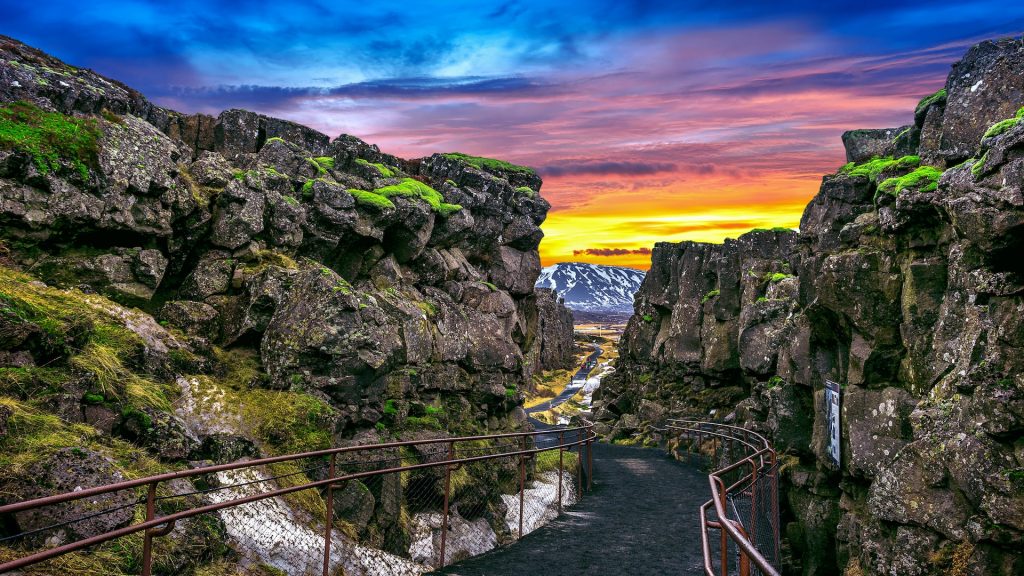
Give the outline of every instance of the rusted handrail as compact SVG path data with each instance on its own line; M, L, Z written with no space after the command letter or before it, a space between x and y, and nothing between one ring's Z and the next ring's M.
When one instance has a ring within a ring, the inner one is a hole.
M712 498L701 506L700 515L705 573L709 576L727 576L731 573L729 567L729 540L735 545L738 553L737 572L741 576L751 574L751 562L763 575L778 576L779 532L776 454L769 441L756 432L738 426L697 420L670 420L666 429L682 433L690 440L696 440L696 451L699 455L706 438L718 443L712 447L716 450L728 440L731 450L725 454L732 455L738 445L743 455L734 458L732 462L708 473ZM770 550L761 550L754 539L757 528L756 515L762 509L767 510L772 532ZM751 503L750 521L747 527L741 521L730 518L726 505L735 497L745 497L748 490ZM719 575L715 572L710 534L711 529L719 530ZM759 502L757 498L757 483L764 480L771 482L768 502ZM739 478L727 485L726 477L739 473ZM708 512L714 510L714 517L709 519ZM766 558L766 554L772 556L773 562ZM693 441L687 445L693 447Z
M0 574L35 564L85 548L140 532L144 532L142 576L151 574L151 541L153 537L165 535L171 531L176 521L258 501L313 489L326 488L330 505L333 486L355 479L443 466L448 471L464 464L513 456L520 458L520 507L523 499L522 486L525 460L541 452L579 447L578 473L585 465L583 451L585 446L588 460L595 436L592 423L583 420L582 426L552 430L458 437L446 437L344 447L243 461L166 473L18 502L0 506L0 515L8 514L146 486L146 517L144 521L101 533L56 547L43 550L0 564ZM162 482L220 472L251 469L271 464L323 457L329 457L329 470L327 478L180 511L159 517L155 516L154 502L158 485ZM447 444L446 457L440 460L337 475L336 465L359 463L337 462L337 455L360 452L368 452L431 444ZM509 439L519 439L519 449L477 456L454 458L455 446L460 443ZM527 444L534 436L559 436L558 444L540 448L529 448ZM331 521L327 520L324 533L325 547L323 574L328 575L331 531ZM450 481L445 480L445 518L448 514L447 504ZM561 490L562 461L559 457L559 495ZM442 543L441 564L445 561ZM588 485L590 472L588 465Z

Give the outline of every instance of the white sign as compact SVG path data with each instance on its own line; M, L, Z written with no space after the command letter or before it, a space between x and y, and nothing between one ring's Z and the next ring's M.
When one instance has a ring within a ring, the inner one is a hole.
M826 380L825 385L825 405L828 446L827 451L830 458L836 467L841 467L840 448L840 402L841 390L840 385L834 382Z

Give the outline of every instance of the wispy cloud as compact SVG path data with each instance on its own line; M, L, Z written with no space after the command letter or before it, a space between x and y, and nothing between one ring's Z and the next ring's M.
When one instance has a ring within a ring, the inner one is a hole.
M331 135L353 133L399 156L418 157L439 151L464 151L537 167L546 180L542 192L552 205L541 249L544 262L579 258L645 267L649 255L639 251L659 240L719 240L752 227L797 225L802 207L816 191L821 175L844 161L839 135L850 128L896 126L910 122L915 101L941 87L950 65L973 41L1024 32L1024 5L997 0L935 0L927 5L899 2L779 3L745 0L717 4L695 0L656 3L609 0L508 0L484 9L468 0L395 5L372 0L357 3L277 2L271 12L247 0L183 0L173 3L52 0L44 11L24 2L5 6L4 32L72 62L118 78L162 104L188 112L242 107L302 122Z

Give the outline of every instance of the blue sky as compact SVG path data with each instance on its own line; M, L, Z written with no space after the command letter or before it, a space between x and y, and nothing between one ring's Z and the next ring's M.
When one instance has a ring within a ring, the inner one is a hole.
M843 162L839 136L844 129L895 126L909 122L915 101L941 87L951 64L978 40L1024 33L1024 3L1001 1L860 2L648 1L573 0L528 2L289 2L285 1L73 2L51 0L42 8L30 2L3 0L0 32L131 85L158 103L181 111L215 113L227 108L242 107L303 122L334 136L350 132L406 158L453 150L500 157L538 167L546 179L544 194L553 204L544 249L546 262L588 248L637 249L659 239L721 239L748 224L794 224L824 173ZM624 204L649 211L629 215L646 236L608 227L599 245L594 242L595 223L586 236L572 236L582 219Z

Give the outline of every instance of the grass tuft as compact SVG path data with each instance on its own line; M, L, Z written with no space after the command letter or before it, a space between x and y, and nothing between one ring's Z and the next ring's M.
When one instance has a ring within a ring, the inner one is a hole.
M69 161L85 181L89 178L89 169L98 167L99 140L101 133L95 120L79 118L45 111L30 103L19 101L0 107L0 148L25 152L31 156L39 172L43 174L59 171L62 161Z
M548 450L543 452L539 452L536 456L535 472L539 473L551 471L557 471L559 467L559 450ZM562 454L562 460L563 470L575 474L579 465L579 458L577 452L564 451Z

